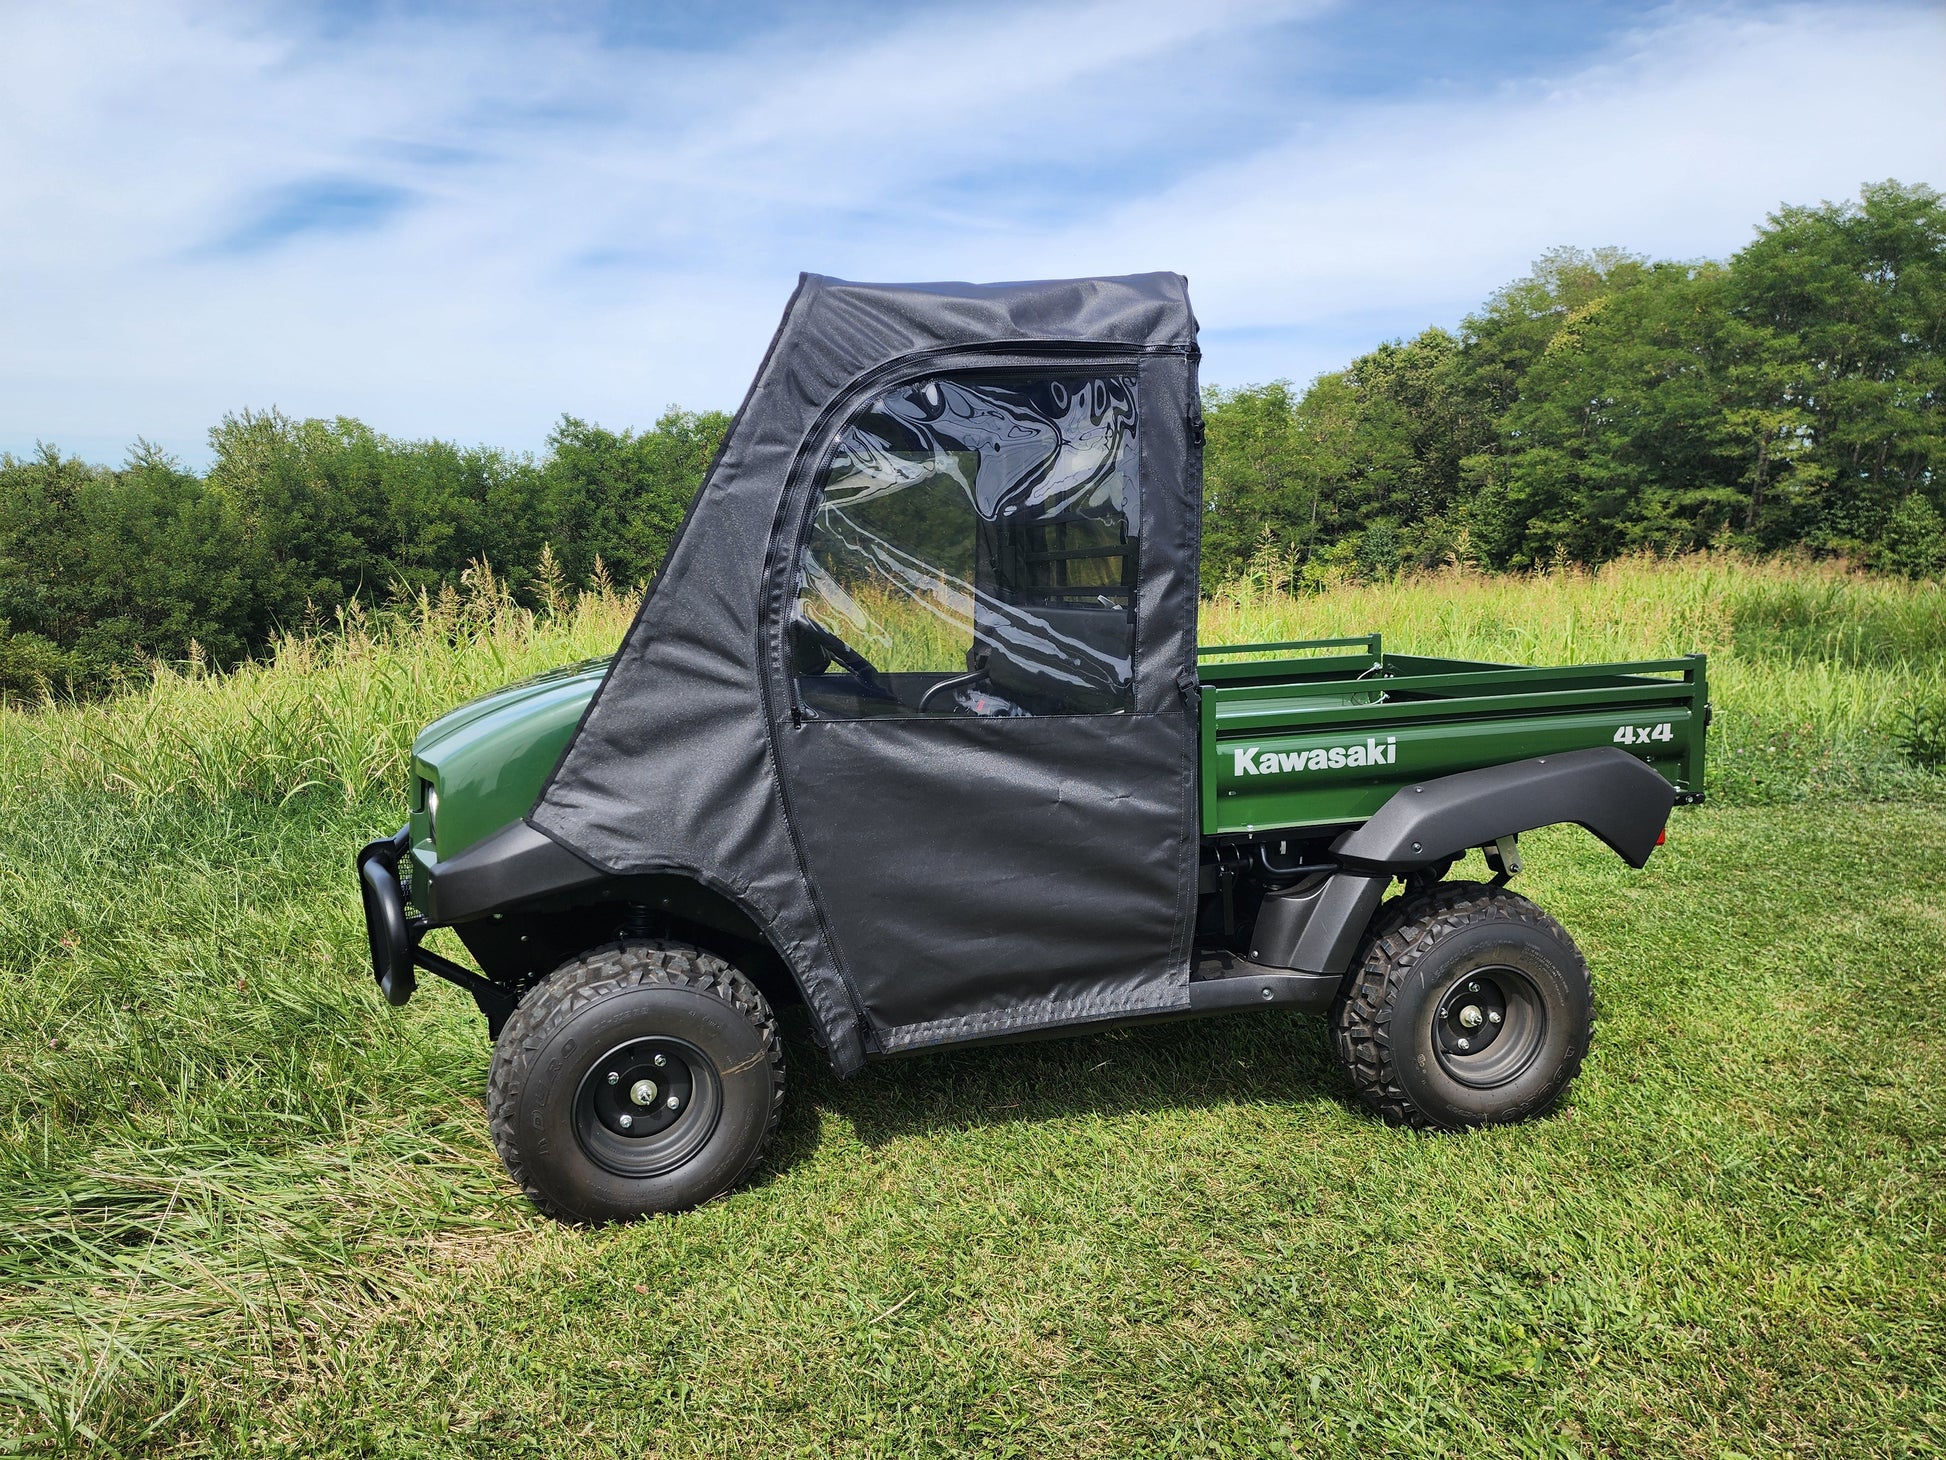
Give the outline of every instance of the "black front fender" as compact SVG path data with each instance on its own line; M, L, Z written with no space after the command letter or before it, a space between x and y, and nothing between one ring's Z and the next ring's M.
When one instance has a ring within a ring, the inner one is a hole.
M1364 824L1338 837L1331 850L1349 865L1411 869L1529 830L1566 822L1584 827L1636 869L1644 866L1657 843L1677 794L1673 785L1651 767L1618 747L1604 746L1459 773L1401 789Z

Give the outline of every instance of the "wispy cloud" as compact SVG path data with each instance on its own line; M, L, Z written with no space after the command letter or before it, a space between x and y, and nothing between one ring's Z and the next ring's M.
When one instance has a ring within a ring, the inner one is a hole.
M413 203L415 195L403 187L351 178L322 178L279 185L259 198L245 201L243 219L213 242L209 250L217 256L263 252L307 235L332 235L378 231Z
M1727 253L1778 202L1849 194L1868 177L1946 182L1946 25L1935 6L1577 7L1575 26L1517 23L1486 8L1239 3L715 9L678 26L634 7L261 9L153 3L24 3L0 14L9 78L0 99L0 447L21 450L38 437L108 456L138 432L197 456L201 429L226 409L274 401L293 411L361 414L386 430L533 446L563 408L618 424L649 419L666 403L733 405L799 267L864 277L1025 277L1163 267L1188 271L1207 327L1210 379L1303 378L1388 334L1456 316L1551 243L1614 243L1678 257Z

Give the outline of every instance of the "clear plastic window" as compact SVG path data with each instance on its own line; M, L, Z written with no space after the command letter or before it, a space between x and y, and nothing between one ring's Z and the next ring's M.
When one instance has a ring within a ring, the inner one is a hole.
M848 422L824 475L802 561L790 643L799 702L814 718L941 715L1002 716L1120 712L1131 708L1138 527L1137 381L1133 374L1049 373L946 375L898 387L872 402Z

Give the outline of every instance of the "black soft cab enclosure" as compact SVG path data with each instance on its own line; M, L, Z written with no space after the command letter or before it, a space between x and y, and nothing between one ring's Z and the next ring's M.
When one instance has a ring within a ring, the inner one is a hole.
M1015 285L865 286L806 276L675 546L528 822L603 874L681 873L735 900L787 962L839 1069L854 1069L865 1054L1186 1006L1197 875L1195 721L1185 688L1194 680L1196 328L1180 276L1154 275Z

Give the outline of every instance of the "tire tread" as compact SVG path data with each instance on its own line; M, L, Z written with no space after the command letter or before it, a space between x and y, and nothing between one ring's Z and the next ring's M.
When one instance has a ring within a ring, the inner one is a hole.
M1482 882L1440 882L1424 892L1404 894L1381 909L1358 965L1334 1004L1329 1017L1333 1049L1360 1102L1391 1124L1424 1130L1456 1128L1452 1121L1440 1120L1417 1104L1398 1079L1392 1026L1399 992L1419 961L1441 940L1464 927L1490 921L1511 922L1547 934L1571 950L1583 980L1587 979L1587 965L1563 926L1526 897ZM1556 1106L1580 1070L1595 1029L1592 1007L1582 1041L1555 1077L1540 1092L1496 1117L1490 1124L1512 1123L1544 1115Z
M748 977L720 957L686 944L661 940L630 939L599 946L562 965L526 993L500 1033L489 1078L486 1103L490 1130L498 1153L514 1181L539 1210L556 1219L572 1222L581 1219L552 1201L528 1173L514 1135L515 1112L534 1057L559 1026L593 1004L626 989L653 986L688 989L716 998L741 1014L758 1031L770 1069L770 1107L765 1129L743 1166L717 1195L733 1190L749 1176L779 1126L785 1093L784 1051L775 1016L767 1000Z

